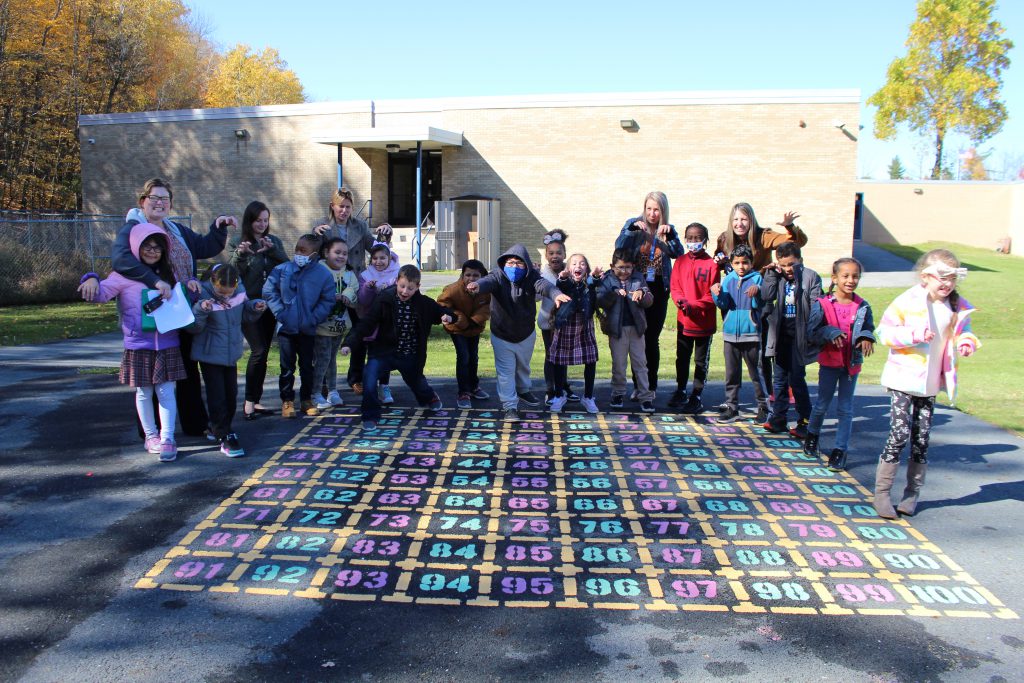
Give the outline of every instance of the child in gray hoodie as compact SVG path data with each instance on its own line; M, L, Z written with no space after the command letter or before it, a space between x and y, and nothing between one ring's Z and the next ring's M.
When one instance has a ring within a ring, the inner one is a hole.
M471 294L482 293L491 295L490 338L494 353L498 395L503 407L505 421L519 420L518 406L520 401L532 408L540 407L543 401L531 392L530 363L536 340L535 322L537 314L536 299L538 295L554 300L556 306L570 299L540 275L534 267L527 250L522 244L515 244L497 259L498 268L476 282L467 284L467 291Z
M256 321L268 306L262 299L249 300L244 289L238 292L239 274L235 266L217 263L205 274L199 299L193 307L195 322L185 329L195 335L191 350L191 358L198 362L206 389L206 396L211 434L219 440L221 453L231 458L244 456L244 452L231 425L236 411L238 389L236 364L243 351L242 324Z

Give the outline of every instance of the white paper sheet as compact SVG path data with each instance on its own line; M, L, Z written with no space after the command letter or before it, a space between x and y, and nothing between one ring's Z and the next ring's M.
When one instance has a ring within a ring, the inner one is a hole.
M173 288L171 298L158 307L152 314L159 332L164 333L184 327L190 324L195 320L190 303L185 293L183 286L179 283ZM146 290L150 301L159 296L159 290Z

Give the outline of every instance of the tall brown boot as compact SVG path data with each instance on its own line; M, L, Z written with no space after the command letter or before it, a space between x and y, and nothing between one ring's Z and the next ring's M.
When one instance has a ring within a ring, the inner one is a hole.
M876 478L874 494L874 506L877 513L881 518L890 519L897 519L897 513L892 504L891 495L891 490L899 465L898 461L890 463L880 460L876 469Z
M924 483L927 469L927 463L920 463L910 459L908 464L907 479L907 484L903 494L902 500L896 508L899 513L904 515L911 516L915 513L917 503L920 491Z

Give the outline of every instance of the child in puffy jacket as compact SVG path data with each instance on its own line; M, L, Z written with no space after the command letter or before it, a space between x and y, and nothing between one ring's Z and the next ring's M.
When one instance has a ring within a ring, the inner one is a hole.
M206 389L206 397L211 433L220 443L220 451L229 458L241 457L245 454L231 425L236 411L238 389L237 376L237 363L243 352L242 324L256 321L268 306L264 300L248 300L245 290L238 291L239 273L235 266L219 263L207 271L200 294L200 298L193 307L195 322L186 329L194 335L191 353L192 359L198 362Z
M116 297L124 342L124 349L119 376L119 382L135 388L137 413L143 429L145 447L148 452L158 455L161 462L173 462L177 455L174 433L177 412L175 396L175 382L186 377L185 366L180 352L178 331L159 333L142 308L147 287L141 281L131 280L115 272L100 282L96 273L88 273L82 277L79 290L88 301L105 302ZM147 222L132 226L129 236L130 250L144 266L151 269L157 279L174 286L175 280L169 261L167 236L163 229ZM152 404L154 392L159 400L160 427L158 432ZM90 279L97 279L99 286L95 295L89 295L93 288Z
M294 402L295 396L294 385L296 362L299 368L301 409L305 415L314 416L319 413L313 401L315 339L317 327L327 319L335 304L335 282L329 271L318 264L316 255L321 241L315 235L307 234L299 238L292 261L279 265L273 269L263 288L263 296L278 322L278 340L281 370L279 387L282 404L282 418L297 418Z

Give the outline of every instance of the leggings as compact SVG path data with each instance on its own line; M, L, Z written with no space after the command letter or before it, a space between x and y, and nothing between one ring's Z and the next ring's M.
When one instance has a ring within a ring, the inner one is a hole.
M891 416L890 433L881 455L881 460L888 463L898 463L900 455L907 442L911 441L911 460L922 464L927 463L927 452L935 400L935 396L919 397L895 390L891 390Z
M141 386L136 388L136 404L137 412L144 434L146 438L157 436L158 430L152 405L154 390L160 403L158 407L160 419L159 437L164 441L173 441L177 410L175 395L175 382L164 382L156 385Z
M556 395L562 395L567 392L568 386L568 366L554 364L553 369ZM585 381L584 396L587 398L593 398L596 373L596 363L588 363L584 365L584 383Z

